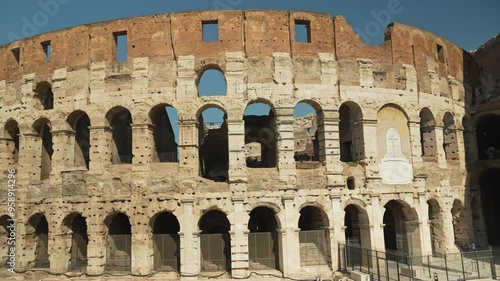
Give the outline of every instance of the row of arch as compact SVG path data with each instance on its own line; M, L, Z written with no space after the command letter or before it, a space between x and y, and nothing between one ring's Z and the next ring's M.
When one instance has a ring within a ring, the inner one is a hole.
M218 181L227 181L229 163L227 114L219 104L204 105L197 113L200 162L200 175ZM277 126L275 108L265 100L259 100L249 104L243 118L245 125L245 144L257 143L260 148L259 167L277 167L277 143L279 132ZM167 104L160 104L153 107L148 114L150 123L147 127L152 136L154 149L151 154L151 162L178 162L178 126L176 121L180 119L175 108ZM355 102L346 102L339 107L340 160L346 162L362 160L365 156L363 118L362 110ZM133 121L131 112L126 107L116 106L109 110L105 115L107 130L111 131L110 164L132 163L132 133ZM73 165L89 168L91 143L90 136L91 120L85 111L77 110L68 115L66 120L74 140L74 152ZM311 134L311 159L324 162L326 154L324 116L321 106L313 101L306 100L299 103L296 107L306 105L316 116L316 129ZM436 134L436 122L432 113L427 107L420 112L420 131L422 156L433 159L437 157L438 136ZM46 118L41 118L33 123L32 129L41 139L41 179L46 179L50 174L53 149L51 122ZM381 108L376 118L383 130L398 126L399 135L410 137L407 115L399 106L389 104ZM443 148L448 160L458 160L458 146L454 118L448 111L443 118L444 127ZM6 141L7 159L11 164L17 162L19 155L19 138L20 132L18 123L12 119L4 125L4 137ZM203 113L213 109L219 110L221 121L217 126L203 120L208 117ZM258 113L259 109L252 109L253 106L262 106L264 113ZM402 150L410 150L409 142ZM247 161L247 166L251 167L254 163ZM381 152L386 144L382 144ZM411 157L409 151L406 157Z
M249 266L253 269L283 269L281 232L282 226L276 210L266 206L258 206L249 212L248 231ZM231 267L231 225L226 214L218 209L210 209L205 212L197 222L200 235L200 271L229 271ZM299 252L301 266L326 265L331 262L330 219L321 206L306 205L300 209L300 216L296 224L299 229ZM391 199L385 206L383 219L385 250L410 253L421 253L419 219L416 210L403 201ZM150 220L149 225L152 236L152 256L155 271L180 271L181 263L181 239L179 235L181 227L177 218L173 213L165 211L155 214ZM111 272L131 271L132 227L129 218L126 214L118 212L108 216L103 220L106 227L106 260L105 271ZM90 241L86 218L78 213L71 213L62 222L62 236L66 242L66 253L71 270L84 271L87 265L87 248ZM49 225L43 213L37 213L28 219L25 238L28 261L32 268L50 268L49 250L55 239L49 239ZM347 243L359 245L364 248L373 248L372 242L369 217L365 208L352 202L345 207L343 232ZM431 241L434 252L443 253L447 250L440 244L447 239L442 232L443 224L442 211L437 200L431 198L428 202L429 224L431 231ZM464 217L462 203L456 199L450 212L460 220ZM3 226L2 230L6 233L2 238L8 237L7 216L2 216L0 222ZM454 221L455 233L461 232L462 222ZM4 252L8 249L6 238L2 243Z

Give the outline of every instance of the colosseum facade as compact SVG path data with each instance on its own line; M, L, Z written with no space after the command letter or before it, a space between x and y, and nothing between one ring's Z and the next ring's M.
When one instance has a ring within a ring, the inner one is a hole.
M389 24L384 43L378 46L365 45L344 17L310 12L252 10L183 12L130 18L73 27L20 40L0 47L0 122L4 128L0 143L2 179L0 214L5 229L13 218L16 223L15 271L22 273L49 271L52 278L107 280L151 280L206 279L208 275L224 279L249 277L273 280L330 278L339 267L338 243L357 243L364 248L404 251L416 255L456 252L474 238L465 165L475 156L467 152L474 132L463 128L477 83L478 66L469 52L429 32L399 23ZM302 121L313 127L314 137L295 144L293 111L299 102L311 105L317 113L313 121ZM222 72L227 86L226 93L204 96L198 94L198 83L208 69ZM224 122L217 126L206 126L201 112L212 107L224 111ZM259 103L270 107L269 115L259 116L245 114L246 107ZM15 213L8 209L8 180L15 176ZM126 36L126 60L118 60L118 37ZM218 29L218 37L208 43L203 34L206 24ZM259 144L251 148L260 158L248 159L245 146L250 143ZM175 126L166 111L177 113L178 140L174 139ZM296 146L313 151L306 159L297 156ZM307 37L299 39L296 30L300 26ZM9 250L5 240L1 249L6 257ZM486 238L475 242L480 246L487 246Z

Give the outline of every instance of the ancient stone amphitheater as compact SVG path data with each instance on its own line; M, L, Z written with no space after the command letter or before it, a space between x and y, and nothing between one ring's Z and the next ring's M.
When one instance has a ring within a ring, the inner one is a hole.
M472 124L468 111L474 103L479 67L471 55L457 46L427 31L398 23L390 24L381 46L365 45L342 16L304 12L254 10L185 12L132 18L78 26L28 38L0 47L0 122L4 129L0 147L2 177L0 214L3 230L1 254L7 271L15 259L16 277L50 272L48 279L101 280L151 280L259 278L272 280L330 278L339 268L339 245L348 242L369 249L405 252L417 255L454 252L475 238L479 248L489 245L485 234L474 236L465 163L478 157L466 152L474 141L474 129L464 130L464 124ZM216 95L199 95L198 84L208 70L222 72L227 91ZM294 109L299 103L312 105L317 114L301 123L309 124L307 131L294 130ZM204 122L202 112L213 107L225 112L222 124L211 126ZM262 103L270 108L268 115L245 114L246 107ZM14 258L8 242L12 218L16 224ZM126 59L119 59L119 45L125 37ZM215 39L204 38L209 27L217 30ZM176 111L178 122L166 113Z

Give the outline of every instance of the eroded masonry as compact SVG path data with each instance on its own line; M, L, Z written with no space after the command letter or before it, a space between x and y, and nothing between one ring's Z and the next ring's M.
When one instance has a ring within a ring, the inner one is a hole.
M74 27L25 39L0 47L0 122L4 129L0 144L2 179L0 213L3 227L8 225L6 185L8 169L16 169L17 198L16 271L47 270L65 279L73 271L113 281L115 273L155 280L202 279L211 274L226 279L262 274L268 279L287 277L299 279L330 278L338 268L338 243L358 244L365 248L421 255L455 252L474 241L478 247L500 246L499 209L476 187L498 182L498 163L484 160L489 169L468 179L466 164L474 166L478 159L498 159L498 132L492 129L500 114L486 114L478 126L469 113L479 102L479 67L472 55L455 45L428 32L398 23L389 25L384 43L377 47L364 44L343 17L317 13L257 10L253 11L205 11L138 17ZM199 88L209 71L221 77L226 90L210 89L202 95ZM314 107L315 114L295 119L293 112L300 103ZM218 109L220 121L208 120L207 111ZM494 133L493 139L485 139L475 130ZM258 104L264 109L261 115L247 109ZM486 217L477 204L488 203ZM8 246L3 242L0 256L7 256Z

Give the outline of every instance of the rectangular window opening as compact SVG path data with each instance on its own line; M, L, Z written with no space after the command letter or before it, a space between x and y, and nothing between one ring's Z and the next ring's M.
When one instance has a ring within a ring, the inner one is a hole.
M47 61L49 61L51 58L51 43L50 41L46 41L41 43L43 50L46 56Z
M309 43L311 42L311 40L310 21L304 20L295 20L295 40L296 42Z
M215 42L219 41L219 32L218 21L216 20L212 20L210 21L202 21L202 30L203 42Z
M127 32L125 31L121 31L123 32L119 32L113 33L115 41L115 46L116 56L115 58L117 62L124 62L128 60L127 39Z
M20 48L18 47L19 48L15 48L11 50L14 57L18 65L20 64Z
M442 46L438 44L436 44L438 59L438 61L444 63L445 61L445 57L444 50L443 46Z

